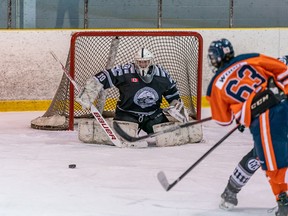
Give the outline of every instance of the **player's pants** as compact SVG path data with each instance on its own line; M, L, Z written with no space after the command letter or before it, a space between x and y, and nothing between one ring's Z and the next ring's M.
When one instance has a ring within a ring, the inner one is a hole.
M258 118L253 120L251 125L250 130L253 136L256 152L260 162L262 169L265 170L273 191L276 196L280 193L279 192L287 191L288 175L287 171L288 163L288 100L286 100L264 112Z
M162 110L160 109L151 115L147 116L139 115L128 112L125 112L118 109L116 109L114 120L125 121L137 123L139 124L139 129L141 129L147 133L147 134L152 133L153 133L153 125L159 124L161 123L168 122L168 121L167 117L163 114Z

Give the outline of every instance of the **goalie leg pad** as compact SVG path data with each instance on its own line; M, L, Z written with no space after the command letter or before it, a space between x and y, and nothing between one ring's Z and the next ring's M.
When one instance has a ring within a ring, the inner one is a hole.
M156 146L161 147L172 146L183 145L189 143L197 143L201 141L203 137L202 127L201 124L197 124L192 126L181 128L172 132L159 135L155 137L156 142ZM180 124L182 124L178 122L165 122L167 123L158 124L153 126L154 133L155 132L156 132L168 129L170 127L175 127L175 125Z
M78 136L79 140L85 143L105 144L109 145L113 145L113 144L97 120L93 119L84 119L86 120L81 120L78 125ZM105 119L108 125L111 127L112 123L112 119Z
M114 120L115 121L116 121L121 128L129 135L133 137L137 137L138 135L138 124L133 122L124 121ZM119 139L123 142L123 145L127 146L125 147L139 148L143 148L148 147L148 145L147 141L143 140L144 141L130 142L129 142L125 140L119 135L118 134Z
M189 138L188 129L186 128L181 128L172 132L159 135L155 137L156 145L156 146L161 147L174 146L181 145L189 143ZM175 127L176 124L180 124L178 122L172 123L174 122L165 122L167 123L163 123L155 125L153 127L154 132L156 132L164 130L169 128L170 127Z
M78 136L79 140L85 143L91 143L100 144L113 145L113 144L107 135L103 130L102 126L99 124L97 120L93 119L89 119L87 120L83 120L79 122L78 129ZM121 121L117 121L118 125L126 132L131 136L137 136L138 130L138 124L136 123ZM144 148L148 146L148 143L145 141L141 141L130 143L125 140L115 132L116 133L118 138L122 141L123 147L140 148ZM110 127L113 128L113 119L111 118L107 118L109 119L105 119Z
M189 139L189 143L197 143L202 141L203 139L203 137L202 124L195 124L197 125L193 125L188 127Z

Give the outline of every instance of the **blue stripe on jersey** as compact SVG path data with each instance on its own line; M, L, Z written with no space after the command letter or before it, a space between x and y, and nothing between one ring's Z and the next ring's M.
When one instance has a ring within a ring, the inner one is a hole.
M135 73L135 68L133 63L129 63L131 64L119 65L118 65L111 69L111 71L115 77L125 75L123 74Z
M121 67L121 66L118 65L116 66L111 70L114 76L119 76L123 75L123 71Z
M159 68L155 65L154 69L155 71L154 77L155 76L160 76L160 72Z
M165 72L161 66L160 68L157 64L156 67L159 67L161 74L162 77L167 77L167 75L166 70Z
M130 69L130 73L132 73L132 74L136 72L135 67L135 65L133 64L132 63Z
M127 63L129 64L122 65L118 65L111 69L110 69L113 75L113 76L117 77L118 76L122 76L122 75L131 73L132 74L136 73L135 67L134 63ZM168 74L164 68L163 68L159 65L154 65L154 69L153 67L155 73L154 76L162 77L166 77L169 79L170 83L174 83L174 82L170 76ZM104 73L108 76L110 75L107 75L109 73ZM109 82L110 84L111 79L110 77Z
M167 95L166 94L165 99L169 100L169 99L174 97L180 94L179 93L178 91L176 92L175 93L171 95Z
M106 70L102 71L104 72L106 76L110 87L113 87L114 85L110 76L109 72Z
M176 83L174 81L174 84L169 88L171 89L175 87L176 87ZM172 79L169 80L172 81Z

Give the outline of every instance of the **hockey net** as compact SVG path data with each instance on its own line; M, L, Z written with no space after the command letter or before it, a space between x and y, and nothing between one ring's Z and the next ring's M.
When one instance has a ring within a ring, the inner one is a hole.
M124 30L122 31L97 31L77 32L71 35L70 49L65 67L70 73L71 77L75 80L79 87L84 85L87 79L98 72L106 68L110 68L114 65L122 64L132 62L136 51L142 47L148 48L154 55L154 63L162 65L176 82L182 99L191 116L195 119L201 119L202 71L202 60L203 40L199 33L191 31L172 31L158 30L152 31L144 30L142 31ZM79 104L74 101L75 95L78 94L65 75L63 75L59 86L50 106L43 116L35 119L31 121L31 127L36 129L57 130L73 130L76 119L92 117L89 110L83 110ZM119 94L117 89L114 87L107 90L108 94L105 104L103 114L104 118L113 116ZM164 99L161 107L167 107L168 103ZM94 102L97 108L97 100Z

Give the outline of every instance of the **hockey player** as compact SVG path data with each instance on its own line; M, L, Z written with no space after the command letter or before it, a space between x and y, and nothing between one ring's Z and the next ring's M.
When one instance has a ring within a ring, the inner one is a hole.
M181 99L175 82L169 75L164 68L153 63L153 55L147 48L142 48L136 52L133 63L128 63L123 65L119 65L111 69L101 71L87 81L85 86L81 90L75 100L81 104L83 108L89 108L96 98L101 90L110 88L114 86L119 90L120 96L117 105L114 120L124 122L123 127L129 128L133 127L133 123L137 125L137 129L142 130L149 134L153 132L153 125L169 122L160 106L163 96L171 106L166 110L169 114L180 122L184 122L188 121L188 114Z
M219 207L222 209L226 210L230 210L234 208L238 203L237 195L240 191L247 183L253 174L257 171L260 166L260 164L258 160L257 159L256 153L254 148L244 156L235 168L232 174L230 175L227 186L226 186L224 191L221 195L222 200L221 201ZM288 56L283 56L277 59L287 65L288 63ZM232 45L231 43L229 48L233 53L234 51Z
M285 180L285 175L288 171L288 143L287 139L288 133L288 102L287 98L288 88L288 73L287 66L276 59L258 53L243 54L235 57L232 44L226 39L221 39L211 43L208 50L208 56L210 64L215 68L215 74L208 87L207 94L207 98L210 103L211 108L212 118L218 123L222 125L228 125L232 123L234 119L242 125L249 128L254 140L254 148L261 167L265 172L277 201L278 207L277 216L288 216L287 177ZM253 163L239 163L240 174L236 172L233 173L224 192L221 196L227 204L228 197L235 197L233 205L237 205L237 201L236 194L257 169L254 150L253 150L244 157L243 161L252 161L247 159L252 158ZM255 167L249 170L253 171L248 173L249 167ZM237 178L241 175L242 178ZM244 180L242 183L240 179Z

